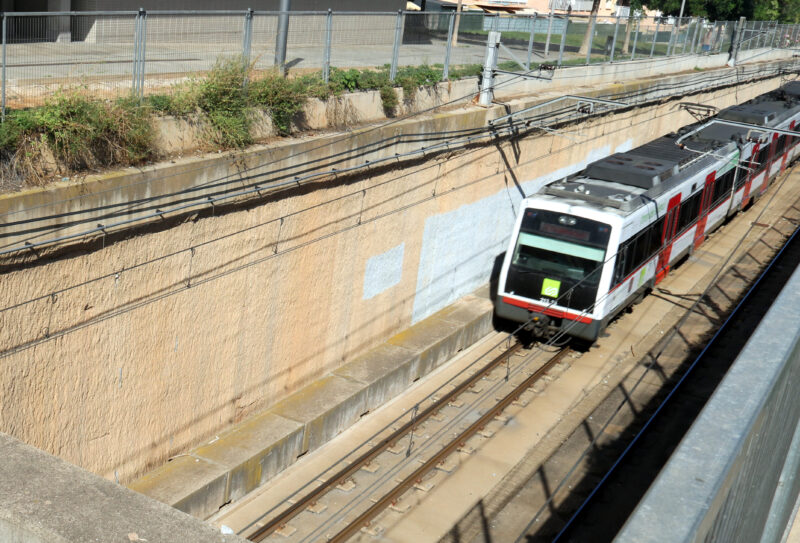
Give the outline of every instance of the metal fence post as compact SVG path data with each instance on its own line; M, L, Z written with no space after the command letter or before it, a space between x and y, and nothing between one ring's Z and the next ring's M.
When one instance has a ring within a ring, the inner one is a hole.
M690 54L696 54L696 50L697 46L698 38L700 35L700 28L702 27L702 23L703 19L699 17L696 22L695 31L692 40L692 44Z
M586 55L586 64L589 65L591 61L592 46L594 38L594 33L596 25L597 15L591 17L590 27L590 31L589 35L590 37Z
M4 122L6 114L6 63L7 65L6 56L7 32L7 16L5 12L2 15L2 108L2 116L1 121Z
M530 66L531 62L533 47L535 32L536 20L537 16L535 12L532 17L529 17L531 22L529 40L527 52L526 70L530 70Z
M329 83L330 73L331 43L332 39L332 9L329 7L326 16L326 29L325 46L323 62L323 79L325 83Z
M394 82L397 72L401 34L402 14L402 10L398 10L397 14L392 59L390 71L390 81Z
M488 34L487 46L481 82L481 87L479 100L479 104L483 106L487 106L493 101L494 74L494 70L497 65L497 61L500 38L500 33L495 31L490 31Z
M613 63L614 61L615 49L618 31L619 25L619 19L620 19L619 15L615 15L615 20L614 33L613 35L611 47L610 57L609 61Z
M660 17L657 22L653 40L651 47L650 56L651 59L654 55L654 51L658 36L660 25L661 19L660 21Z
M547 33L545 46L544 53L545 59L549 53L549 49L550 45L552 30L554 15L554 10L552 7L551 9L549 17Z
M746 20L746 17L741 17L736 27L734 28L731 41L731 48L727 64L731 66L735 66L738 59L738 55L743 37L743 31Z
M442 75L442 81L448 80L449 76L449 66L451 55L451 51L453 42L453 38L455 23L455 12L451 12L449 17L448 34L443 70Z
M141 9L137 14L134 23L134 34L132 74L131 91L134 96L138 95L137 91L138 81L139 59L139 42L141 38Z
M674 22L671 29L667 49L667 56L671 56L674 48L674 43L675 39L674 38L676 34L677 28L677 22Z
M147 14L146 10L142 10L141 38L140 43L140 54L139 85L138 87L140 100L143 96L143 91L145 76L146 52L147 30Z
M564 51L569 22L569 16L565 14L564 20L564 24L562 28L561 41L560 41L558 61L558 66L562 65Z
M285 66L287 49L290 5L290 0L280 0L278 23L276 37L276 44L275 51L274 66L277 66L281 74L285 76Z
M635 31L633 44L631 54L631 60L635 60L635 56L638 38L639 33L640 19L639 17L636 17L635 22L636 27Z
M689 41L689 36L691 28L691 23L692 19L690 17L689 20L686 24L686 30L685 35L683 39L683 43L681 49L681 54L684 54L686 52L686 48L687 44Z
M247 88L250 61L251 47L252 25L253 10L250 8L245 12L243 33L242 52L242 61L245 72L244 76L243 87Z

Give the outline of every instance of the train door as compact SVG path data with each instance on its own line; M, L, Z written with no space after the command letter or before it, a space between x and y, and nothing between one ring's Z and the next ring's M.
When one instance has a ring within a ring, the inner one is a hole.
M680 193L669 199L667 211L665 218L662 236L662 248L659 255L656 273L656 283L658 283L667 275L669 268L669 262L673 243L677 228L681 197Z
M782 173L785 171L789 156L791 148L791 136L782 135L780 136L783 140L784 144L781 150L782 155L780 172ZM793 131L795 124L795 120L790 123L789 129Z
M758 167L757 159L760 148L760 144L756 143L752 150L751 156L748 164L747 179L745 185L741 206L742 209L747 206L750 200L750 196L751 188L755 172Z
M761 193L763 194L768 188L771 177L771 171L776 150L777 144L778 134L774 133L770 145L765 173L765 178L761 186Z
M706 179L701 199L701 203L695 231L694 244L695 249L701 245L705 238L705 229L707 221L708 212L713 198L713 192L716 171L709 173ZM746 187L746 193L748 190Z

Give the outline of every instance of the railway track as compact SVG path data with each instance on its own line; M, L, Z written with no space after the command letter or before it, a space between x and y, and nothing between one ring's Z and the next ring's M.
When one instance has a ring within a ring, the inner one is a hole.
M570 349L544 350L539 347L529 348L506 340L507 347L484 363L479 363L456 383L451 383L448 390L431 395L425 405L418 404L405 422L394 424L313 480L288 500L289 505L279 510L270 510L239 533L252 541L278 540L307 541L322 539L333 541L344 541L361 532L378 534L380 529L372 524L384 510L403 508L403 495L413 488L426 489L432 472L449 472L448 459L458 452L469 454L472 450L470 439L491 437L490 425L499 419L502 424L502 412L517 400L563 359Z

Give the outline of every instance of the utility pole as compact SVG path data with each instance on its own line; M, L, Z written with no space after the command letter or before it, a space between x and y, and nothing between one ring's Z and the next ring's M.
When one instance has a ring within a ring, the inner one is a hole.
M458 37L458 32L460 20L460 16L462 11L462 0L458 0L456 11L454 27L451 44L453 47L457 45Z

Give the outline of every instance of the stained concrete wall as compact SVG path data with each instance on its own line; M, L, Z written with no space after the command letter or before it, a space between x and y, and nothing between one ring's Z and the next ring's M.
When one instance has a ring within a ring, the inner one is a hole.
M647 141L693 120L673 102L661 102L596 119L570 129L570 139L550 135L526 138L497 146L484 146L406 164L397 170L368 171L350 178L335 178L275 195L255 205L186 218L185 222L96 243L7 270L0 283L0 375L0 430L103 476L124 482L209 438L228 426L264 409L488 280L492 266L504 246L522 194L578 169L588 161ZM725 107L778 87L779 77L695 95L691 100ZM248 161L248 156L196 171L198 184L226 170L233 174ZM423 120L418 130L449 127L454 115L476 115L470 108ZM501 115L504 110L497 106L478 115ZM104 192L106 203L122 196ZM302 142L298 150L314 143Z

